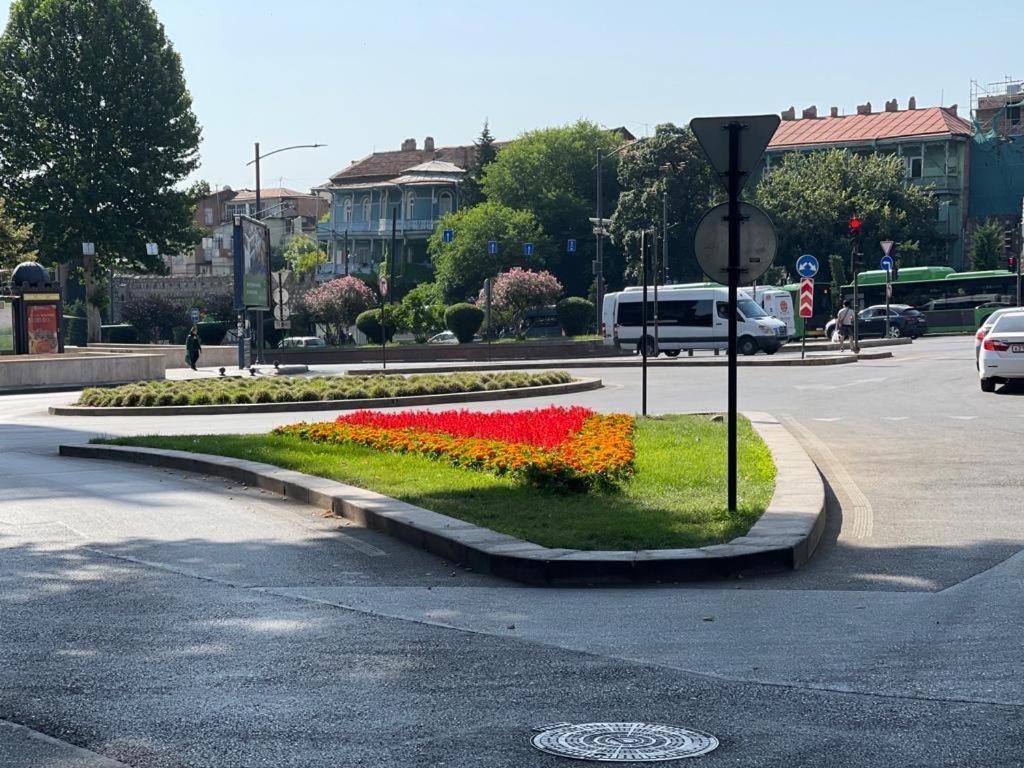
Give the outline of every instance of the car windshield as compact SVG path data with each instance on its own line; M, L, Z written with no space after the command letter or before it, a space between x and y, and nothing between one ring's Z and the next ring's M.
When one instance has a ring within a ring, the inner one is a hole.
M993 333L1017 333L1024 332L1024 313L1015 313L1002 316L998 318L992 330Z
M749 319L754 318L758 318L769 317L768 313L763 310L759 305L749 298L740 298L737 303L739 309L743 316Z

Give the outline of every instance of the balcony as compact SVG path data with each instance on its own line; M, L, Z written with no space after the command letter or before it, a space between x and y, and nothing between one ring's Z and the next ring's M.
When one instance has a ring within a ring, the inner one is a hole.
M391 233L391 219L378 219L367 222L367 221L338 222L333 229L329 223L318 224L317 229L318 239L329 239L332 233L340 237L347 231L350 236L357 235L370 235L385 236ZM429 219L411 219L407 220L397 219L396 224L396 233L431 233L434 229L438 220L431 218Z

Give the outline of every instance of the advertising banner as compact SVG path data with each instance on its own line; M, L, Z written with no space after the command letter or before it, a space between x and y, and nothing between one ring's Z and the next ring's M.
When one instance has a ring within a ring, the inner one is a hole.
M253 219L243 216L237 217L234 229L235 288L236 308L264 309L269 310L268 300L270 265L270 245L269 228Z
M0 300L0 355L11 354L15 354L14 319L14 303L8 298L4 298Z
M27 326L28 354L53 354L59 352L59 321L56 304L41 304L26 306Z

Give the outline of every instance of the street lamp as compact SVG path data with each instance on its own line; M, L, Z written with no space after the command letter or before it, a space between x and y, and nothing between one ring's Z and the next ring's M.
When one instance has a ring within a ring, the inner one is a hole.
M619 154L642 139L635 139L621 145L607 155L603 155L599 147L596 152L597 161L594 167L596 174L596 218L590 220L594 225L594 233L596 237L596 258L594 266L596 289L596 331L601 332L602 307L603 299L603 238L607 233L607 228L611 223L609 219L604 219L602 212L602 165L604 161Z
M254 159L245 165L255 165L255 204L257 217L262 213L261 204L260 160L278 153L301 148L320 148L328 145L317 143L313 144L295 145L281 148L261 154L259 142L255 142ZM256 332L257 364L262 364L263 342L263 325L262 310L256 310ZM268 255L268 271L269 269L269 253ZM240 312L240 322L243 320Z

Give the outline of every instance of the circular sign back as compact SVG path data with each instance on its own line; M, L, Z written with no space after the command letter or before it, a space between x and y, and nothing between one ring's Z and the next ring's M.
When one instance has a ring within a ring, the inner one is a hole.
M740 225L739 284L749 284L763 275L772 264L777 250L777 240L774 226L763 210L742 201L739 205L742 220ZM723 203L709 210L699 222L695 236L695 247L696 257L703 271L711 280L724 284L728 284L728 203Z

